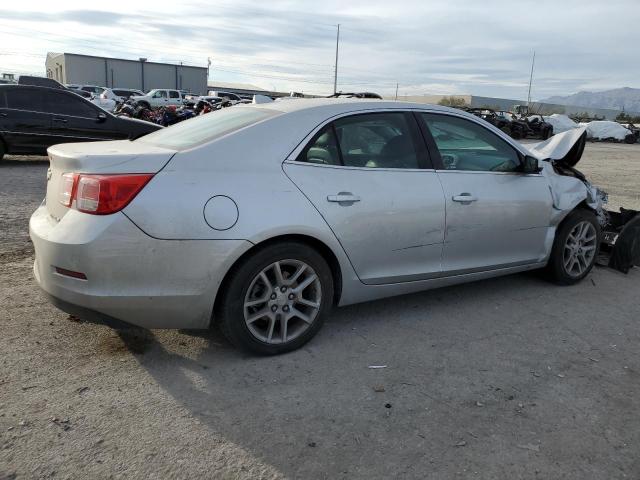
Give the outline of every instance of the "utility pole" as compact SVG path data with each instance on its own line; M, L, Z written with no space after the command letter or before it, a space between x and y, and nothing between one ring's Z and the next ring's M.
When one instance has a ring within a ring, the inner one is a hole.
M334 81L334 94L338 93L337 92L337 80L338 64L339 42L340 28L340 24L338 24L337 27L336 47L335 60Z
M530 110L531 94L532 80L533 76L535 61L535 50L533 53L532 64L531 69L529 86L528 91L527 110Z
M396 85L395 98L396 102L398 98L398 88L399 84L397 82Z

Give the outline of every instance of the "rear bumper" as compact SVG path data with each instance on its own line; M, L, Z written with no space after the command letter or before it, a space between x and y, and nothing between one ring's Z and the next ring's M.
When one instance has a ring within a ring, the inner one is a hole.
M34 275L39 285L54 303L83 318L117 326L129 324L146 328L206 328L210 324L214 300L225 274L236 259L251 247L251 242L239 240L178 241L153 239L141 231L122 212L105 216L86 215L71 209L59 222L49 215L45 207L41 206L32 216L30 222L30 234L36 253ZM79 279L56 273L56 267L85 274L86 280Z

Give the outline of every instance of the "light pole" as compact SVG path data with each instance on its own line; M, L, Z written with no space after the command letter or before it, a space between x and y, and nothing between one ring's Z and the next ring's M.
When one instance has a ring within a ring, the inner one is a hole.
M336 47L335 60L334 81L334 94L338 93L337 92L337 80L338 64L339 42L340 28L340 24L338 24L337 27Z

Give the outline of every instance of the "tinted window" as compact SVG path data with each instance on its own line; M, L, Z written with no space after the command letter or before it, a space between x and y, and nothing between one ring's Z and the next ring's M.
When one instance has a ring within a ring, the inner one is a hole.
M175 91L169 91L169 94L170 98L180 98L180 96L179 92Z
M451 170L510 172L519 171L520 160L516 150L503 140L487 129L475 123L465 119L446 115L432 114L422 114L429 130L434 140L444 168Z
M341 165L338 147L333 128L330 124L323 129L305 149L301 154L297 160L308 163L328 165Z
M6 95L7 107L11 109L27 110L32 111L38 111L40 112L45 111L44 106L44 96L42 91L28 88L17 88L8 91Z
M74 94L66 94L62 92L47 92L46 94L45 111L56 114L90 118L94 118L98 115L98 110L80 97Z
M160 90L158 91L156 91L152 96L152 98L166 98L167 96L166 91Z
M419 168L418 156L412 136L413 125L408 124L413 119L402 112L396 113L386 113L357 115L336 120L334 124L342 159L345 166L372 168Z
M127 97L131 95L131 94L129 91L116 89L117 90L112 90L114 93L115 94L122 97Z

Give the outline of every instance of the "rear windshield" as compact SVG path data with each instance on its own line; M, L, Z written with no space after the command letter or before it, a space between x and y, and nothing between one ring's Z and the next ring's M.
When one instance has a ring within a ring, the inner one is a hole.
M171 149L180 150L188 149L215 139L280 113L273 110L237 106L213 112L193 118L163 129L158 130L142 137L136 141Z

